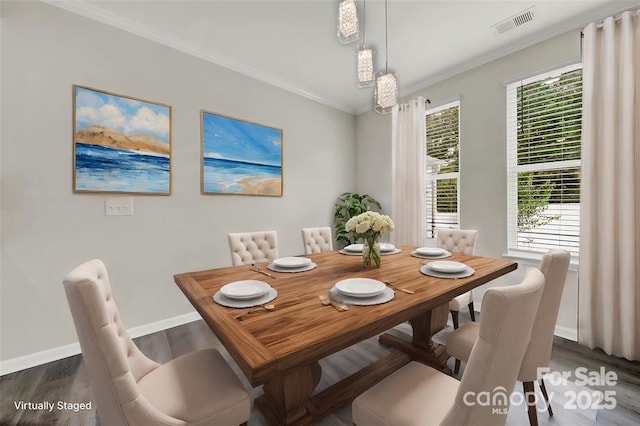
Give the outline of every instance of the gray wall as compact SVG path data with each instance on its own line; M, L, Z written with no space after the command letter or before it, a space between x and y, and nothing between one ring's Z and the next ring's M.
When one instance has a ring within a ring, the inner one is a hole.
M77 341L61 283L66 273L80 262L96 257L104 260L109 270L114 293L126 326L134 327L184 314L193 310L173 282L173 273L230 265L226 234L233 231L277 230L281 255L302 254L301 227L331 225L333 203L341 192L355 190L355 117L147 40L42 3L34 2L2 2L1 52L2 56L1 203L1 344L0 359L4 360L65 345ZM134 215L129 217L104 217L104 201L113 195L72 194L72 84L78 84L173 106L173 193L170 197L134 196ZM284 129L284 197L200 196L200 109L217 112Z
M460 217L461 227L480 230L476 254L487 256L499 257L507 253L507 228L506 147L506 96L505 83L580 61L580 44L579 31L572 31L463 73L413 93L404 95L405 101L421 95L431 100L431 106L436 107L460 98L461 138ZM378 116L375 112L368 112L357 117L357 149L358 191L373 193L386 206L391 206L391 167L390 162L391 116ZM571 273L567 281L558 324L575 332L577 305L577 273ZM522 263L520 272L512 273L510 277L495 281L492 286L517 281L524 267ZM482 289L475 292L475 298L479 302L483 293Z

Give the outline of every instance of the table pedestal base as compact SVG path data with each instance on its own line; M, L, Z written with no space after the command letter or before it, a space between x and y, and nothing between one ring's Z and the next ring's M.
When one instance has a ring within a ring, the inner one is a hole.
M395 351L390 354L359 371L327 388L312 397L311 393L320 380L321 372L319 364L315 363L310 366L295 368L281 378L267 383L264 387L264 394L255 400L256 407L263 413L269 425L307 425L312 424L351 401L384 378L411 361L411 356L399 351Z
M266 418L269 424L288 425L307 425L312 423L311 415L306 409L306 404L320 380L322 372L318 361L314 363L294 368L284 375L264 385L264 394L255 400L255 404Z
M412 341L407 341L389 334L380 335L379 341L383 344L399 349L359 371L310 397L320 380L322 372L318 362L293 368L280 377L264 384L264 394L255 400L255 405L263 414L270 425L309 425L353 400L360 394L403 366L414 360L427 364L448 374L452 374L447 365L448 356L444 346L433 343L432 336L445 327L448 313L448 303L410 320L413 331Z
M415 360L424 363L445 373L451 375L452 373L447 364L448 356L445 346L439 345L432 341L432 336L444 328L447 322L448 310L448 303L437 307L428 312L410 320L413 333L411 342L386 333L379 337L379 342L384 345L393 347L408 354Z

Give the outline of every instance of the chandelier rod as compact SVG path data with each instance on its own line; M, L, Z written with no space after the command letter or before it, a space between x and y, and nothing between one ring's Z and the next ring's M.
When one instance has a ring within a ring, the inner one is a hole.
M387 0L385 0L385 73L388 73L388 22L387 24L388 19Z
M363 0L363 47L367 46L366 45L366 0Z

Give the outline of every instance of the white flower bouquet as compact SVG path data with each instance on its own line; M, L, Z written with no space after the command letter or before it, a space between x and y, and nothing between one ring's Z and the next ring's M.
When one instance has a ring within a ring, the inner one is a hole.
M394 224L390 217L376 212L368 211L350 218L345 225L345 230L348 232L355 231L357 237L364 239L363 250L363 264L367 267L371 267L376 268L380 266L380 249L377 241L382 233L394 231Z
M368 211L353 217L348 220L345 226L345 231L351 231L355 230L359 238L379 237L382 233L394 231L394 224L392 220L389 216L378 213L376 212Z

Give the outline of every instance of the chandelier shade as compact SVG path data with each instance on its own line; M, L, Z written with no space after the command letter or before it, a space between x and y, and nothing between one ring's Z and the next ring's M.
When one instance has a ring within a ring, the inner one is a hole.
M358 87L363 88L370 87L374 85L375 77L374 79L373 56L373 50L364 46L364 45L359 48L358 52L357 69Z
M355 0L342 0L339 4L338 12L337 35L341 43L346 44L351 43L358 40L359 36L359 24Z
M391 112L393 107L397 105L399 96L398 89L397 74L389 72L388 67L388 29L387 25L388 17L387 0L385 0L385 72L381 71L375 74L374 95L374 111L375 111L381 114L387 114Z
M397 74L389 72L379 72L375 74L374 95L374 110L381 114L387 114L391 112L393 107L398 103L398 93Z

